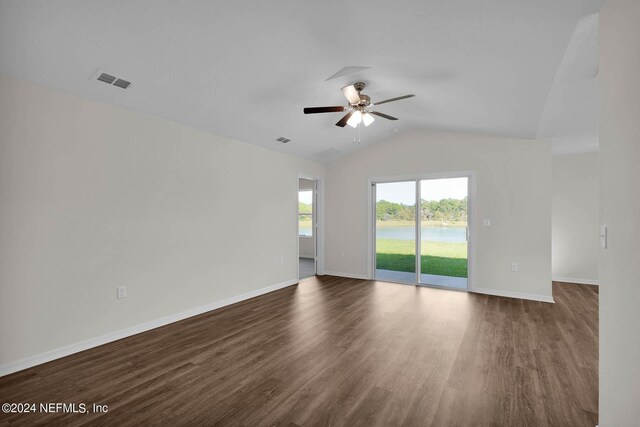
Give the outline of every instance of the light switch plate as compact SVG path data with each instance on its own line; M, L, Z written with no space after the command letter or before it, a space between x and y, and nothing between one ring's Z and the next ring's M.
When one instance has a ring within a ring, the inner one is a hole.
M601 248L607 249L608 243L608 230L607 225L602 225L600 229L600 244Z

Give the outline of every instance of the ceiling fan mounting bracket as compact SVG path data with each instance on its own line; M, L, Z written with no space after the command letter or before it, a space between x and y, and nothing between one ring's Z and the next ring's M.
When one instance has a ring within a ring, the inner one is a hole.
M365 87L366 85L365 83L360 81L353 84L353 85L358 92L362 91Z

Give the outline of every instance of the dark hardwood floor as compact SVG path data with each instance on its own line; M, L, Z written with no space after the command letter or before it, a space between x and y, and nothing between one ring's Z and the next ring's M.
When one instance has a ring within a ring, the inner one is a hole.
M0 425L40 423L50 425L219 425L472 426L596 426L598 400L598 287L554 283L555 304L551 304L386 283L324 276L305 280L297 285L0 378L0 402L83 402L109 405L107 414L0 414Z

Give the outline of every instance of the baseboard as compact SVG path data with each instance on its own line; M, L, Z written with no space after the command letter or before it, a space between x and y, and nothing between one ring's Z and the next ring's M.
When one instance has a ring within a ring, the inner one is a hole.
M298 283L299 279L293 279L270 286L222 300L199 307L180 312L114 332L55 349L13 362L0 365L0 377L76 353L134 335L172 323L205 313L214 310L284 288Z
M523 299L544 302L550 303L554 303L553 297L551 296L524 293L513 291L499 290L495 289L483 288L475 288L472 292L489 295L496 296L512 298Z
M555 303L552 296L538 295L518 292L484 288L475 288L472 292L496 296L530 300L551 303ZM368 276L349 273L330 271L326 271L325 274L334 276L358 279L369 280Z
M557 276L555 276L551 278L554 281L561 282L578 284L593 285L599 285L598 281L597 280L585 279L569 277Z
M342 277L349 278L365 280L370 280L368 279L370 278L365 275L348 273L331 271L325 271L324 274L327 275Z

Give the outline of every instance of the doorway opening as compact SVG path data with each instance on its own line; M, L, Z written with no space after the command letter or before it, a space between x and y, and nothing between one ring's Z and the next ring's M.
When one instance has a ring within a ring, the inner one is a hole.
M441 287L462 290L469 290L470 240L470 193L471 175L461 176L434 177L394 181L372 180L373 222L373 277L377 280Z
M317 231L317 182L311 179L299 178L298 187L298 241L299 279L315 276L317 272L317 244L318 240Z

